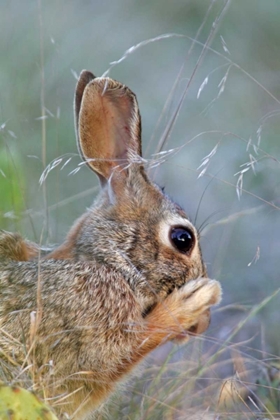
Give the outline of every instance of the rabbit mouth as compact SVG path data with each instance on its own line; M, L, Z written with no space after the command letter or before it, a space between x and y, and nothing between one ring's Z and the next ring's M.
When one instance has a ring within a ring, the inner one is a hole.
M174 341L179 344L181 344L189 340L190 336L196 336L201 334L205 331L206 331L209 326L211 317L210 315L210 311L208 308L204 313L200 315L196 324L195 324L187 330L181 333L175 337Z

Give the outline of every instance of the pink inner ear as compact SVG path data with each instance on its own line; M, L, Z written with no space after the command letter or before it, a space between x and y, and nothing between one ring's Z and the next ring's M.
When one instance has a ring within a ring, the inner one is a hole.
M117 159L127 159L127 151L132 136L130 123L132 125L131 104L130 98L123 95L116 98L110 95L111 92L106 96L107 90L104 95L99 97L104 115L104 120L101 124L101 130L103 126L104 133L105 151L108 158Z
M81 151L85 159L97 159L87 162L93 170L107 179L109 179L113 169L119 166L122 168L128 164L128 150L130 149L136 153L139 153L140 143L140 122L137 105L135 98L131 91L124 86L110 79L95 79L86 86L83 96L79 120L79 135Z

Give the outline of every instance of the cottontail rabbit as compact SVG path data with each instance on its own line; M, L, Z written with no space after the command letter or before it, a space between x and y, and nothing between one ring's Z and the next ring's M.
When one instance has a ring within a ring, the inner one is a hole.
M102 189L94 204L73 226L63 244L44 258L38 258L39 250L34 244L24 241L18 236L3 232L0 236L0 376L7 381L19 382L29 369L60 416L66 412L71 418L82 419L88 416L116 387L147 353L168 340L184 341L190 333L202 333L209 325L209 307L220 302L221 290L218 281L207 279L199 244L198 233L181 208L175 204L154 184L148 179L141 157L141 122L136 97L126 86L109 78L95 78L90 72L82 71L76 88L75 107L77 142L82 157L99 178Z

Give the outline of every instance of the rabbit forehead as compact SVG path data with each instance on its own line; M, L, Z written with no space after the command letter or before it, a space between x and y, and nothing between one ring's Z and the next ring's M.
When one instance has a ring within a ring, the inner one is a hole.
M181 225L192 230L195 230L194 226L187 217L188 216L183 216L179 214L169 214L171 215L166 215L163 221L164 223L170 227L171 226L177 225Z

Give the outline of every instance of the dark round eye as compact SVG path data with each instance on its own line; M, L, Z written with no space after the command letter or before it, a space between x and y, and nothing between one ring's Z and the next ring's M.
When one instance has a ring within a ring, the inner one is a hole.
M193 248L195 241L194 235L193 234L189 229L185 227L180 226L178 227L173 227L170 232L170 238L173 245L177 250L183 253L187 253Z

